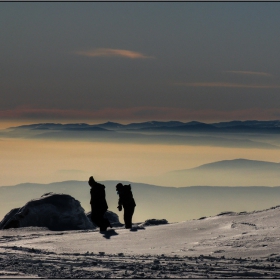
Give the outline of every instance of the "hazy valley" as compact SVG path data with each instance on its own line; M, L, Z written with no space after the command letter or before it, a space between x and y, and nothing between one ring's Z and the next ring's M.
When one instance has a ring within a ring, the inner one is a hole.
M170 222L177 222L219 214L220 212L229 211L238 212L259 210L271 207L280 204L280 186L276 187L212 187L202 186L175 188L173 187L163 187L139 183L130 182L132 187L134 197L137 205L135 211L133 219L134 222L142 222L149 218L166 219ZM13 208L24 206L29 200L38 198L45 193L51 192L69 194L81 202L82 207L87 211L91 211L89 202L90 198L89 192L90 188L86 181L66 181L48 184L34 184L28 183L0 188L0 213L1 219ZM109 206L109 210L117 213L123 222L123 212L119 212L117 208L118 197L116 193L115 186L120 181L101 181L106 187L106 198Z
M2 150L1 166L4 172L0 189L1 213L2 218L12 208L23 206L28 200L37 198L47 192L65 193L73 196L80 201L85 210L89 212L89 187L86 181L88 177L92 175L106 186L107 200L111 211L117 212L117 195L114 187L119 182L131 182L137 205L134 217L135 221L140 222L150 218L164 218L171 222L177 222L216 214L225 211L250 211L267 208L279 204L280 198L280 165L278 161L280 130L280 121L236 121L207 124L195 121L186 123L174 121L166 122L150 122L123 124L109 122L91 125L84 123L69 124L43 123L11 127L0 131ZM19 183L2 183L7 181Z

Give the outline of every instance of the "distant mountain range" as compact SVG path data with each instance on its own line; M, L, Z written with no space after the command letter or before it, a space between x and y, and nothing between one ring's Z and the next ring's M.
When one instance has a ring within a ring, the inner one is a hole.
M199 186L203 185L208 186L276 186L280 185L280 163L253 160L243 159L235 159L233 160L225 160L202 165L195 168L171 171L165 174L158 180L158 184L182 186Z
M87 130L98 131L104 131L108 130L119 131L129 130L148 131L173 131L188 132L192 131L197 132L199 131L204 132L250 132L254 133L255 132L280 133L280 120L275 120L273 121L236 121L224 122L208 124L200 122L194 121L189 122L169 121L165 122L153 121L139 123L135 123L127 124L126 125L112 122L108 122L100 124L90 125L85 123L69 124L43 123L19 126L10 128L11 129L43 130L68 130L72 131L74 130L83 131Z
M67 139L89 141L116 142L127 143L156 143L172 145L210 146L217 147L249 148L268 149L280 149L280 140L280 121L276 120L274 121L238 121L214 123L210 124L194 121L184 123L177 121L170 121L164 122L154 121L138 123L122 124L112 122L108 122L101 124L96 124L92 125L84 123L65 124L55 123L41 123L11 127L0 131L0 137L19 138L46 139L62 140Z
M166 219L170 222L177 222L192 219L197 219L204 216L213 216L226 211L232 211L236 212L247 211L251 211L265 209L280 204L280 187L215 187L203 186L176 188L172 187L163 187L139 183L129 182L121 182L124 183L131 183L133 194L137 205L135 209L135 213L133 218L134 222L141 222L151 218ZM0 220L13 208L24 206L29 200L38 198L45 193L50 192L69 194L81 202L82 207L88 212L90 209L90 188L86 181L66 181L47 184L36 184L28 183L12 186L0 187ZM118 196L115 189L116 184L120 181L101 181L106 187L106 197L110 210L118 214L122 223L123 221L123 211L119 212L117 208Z

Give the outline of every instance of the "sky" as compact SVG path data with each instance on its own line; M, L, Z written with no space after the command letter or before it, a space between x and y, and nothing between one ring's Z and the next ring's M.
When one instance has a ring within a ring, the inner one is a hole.
M280 113L280 83L279 48L280 2L140 2L136 3L130 2L0 2L0 64L0 118L3 128L3 123L38 122L81 122L96 123L111 121L126 123L151 120L174 120L187 121L196 120L205 122L248 119L269 120L279 119Z
M199 121L208 123L235 120L280 120L280 69L279 2L0 2L0 129L23 124L44 122L65 123L102 123L107 121L125 123L149 121ZM279 149L224 147L205 145L180 145L153 143L117 143L113 138L111 142L93 141L61 141L42 139L30 139L22 136L17 139L0 138L0 168L2 172L0 186L29 182L47 183L65 180L85 180L92 175L97 180L129 180L133 182L146 182L150 178L175 170L193 168L210 162L240 158L279 162ZM278 139L264 139L271 142L279 143Z

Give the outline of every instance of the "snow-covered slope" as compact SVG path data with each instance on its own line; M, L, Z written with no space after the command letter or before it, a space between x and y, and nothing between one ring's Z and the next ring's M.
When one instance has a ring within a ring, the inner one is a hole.
M52 232L43 228L12 229L0 231L0 251L3 262L11 269L18 271L18 266L11 267L8 263L14 253L19 260L22 255L32 255L35 263L42 263L47 262L51 255L54 274L48 269L43 273L38 266L32 272L32 278L37 271L41 271L38 275L52 277L65 275L69 277L126 277L139 276L135 278L147 277L154 278L161 278L165 275L175 277L262 277L279 277L280 245L280 229L279 225L280 205L266 210L260 211L236 213L229 212L210 217L178 223L140 228L136 225L132 231L121 228L114 228L106 233L100 233L95 230L89 230L58 232ZM57 267L63 264L64 274ZM172 267L177 267L173 271Z
M104 251L108 253L151 254L201 255L199 254L221 255L225 255L233 257L246 257L253 256L260 257L270 253L272 251L280 250L280 228L278 224L280 213L280 206L266 210L247 213L236 213L230 212L211 217L204 218L178 223L140 228L136 225L133 231L125 229L116 229L110 230L104 235L91 230L87 231L68 231L58 236L49 232L39 234L31 243L28 239L12 242L8 242L12 245L18 245L47 250L55 250L56 253L69 252L75 251L80 253ZM0 233L6 235L17 231L9 231L4 230ZM24 230L16 233L24 232Z

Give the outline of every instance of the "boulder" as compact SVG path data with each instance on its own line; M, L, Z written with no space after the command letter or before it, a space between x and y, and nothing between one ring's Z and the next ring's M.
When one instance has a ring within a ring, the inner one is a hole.
M18 212L20 208L15 208L13 209L5 215L3 219L0 223L0 229L4 229L4 225L10 220L12 220L7 224L11 224L11 226L14 222L15 226L13 227L18 227L17 224L18 224L17 220L15 220L12 219L14 215ZM13 222L11 221L13 220Z
M147 220L143 223L139 224L139 226L152 226L159 225L168 224L168 221L165 219L149 219Z
M124 224L120 223L119 218L117 214L111 211L109 211L107 210L104 216L107 218L108 218L109 221L113 228L114 227L118 227L123 226L123 225ZM91 212L89 212L86 214L89 220L91 220Z
M86 215L84 210L81 206L80 202L73 198L72 196L64 194L47 193L41 196L41 198L35 199L28 202L21 208L15 208L8 213L0 223L0 229L28 227L45 227L51 230L57 230L61 231L66 230L77 230L94 229L96 228Z

